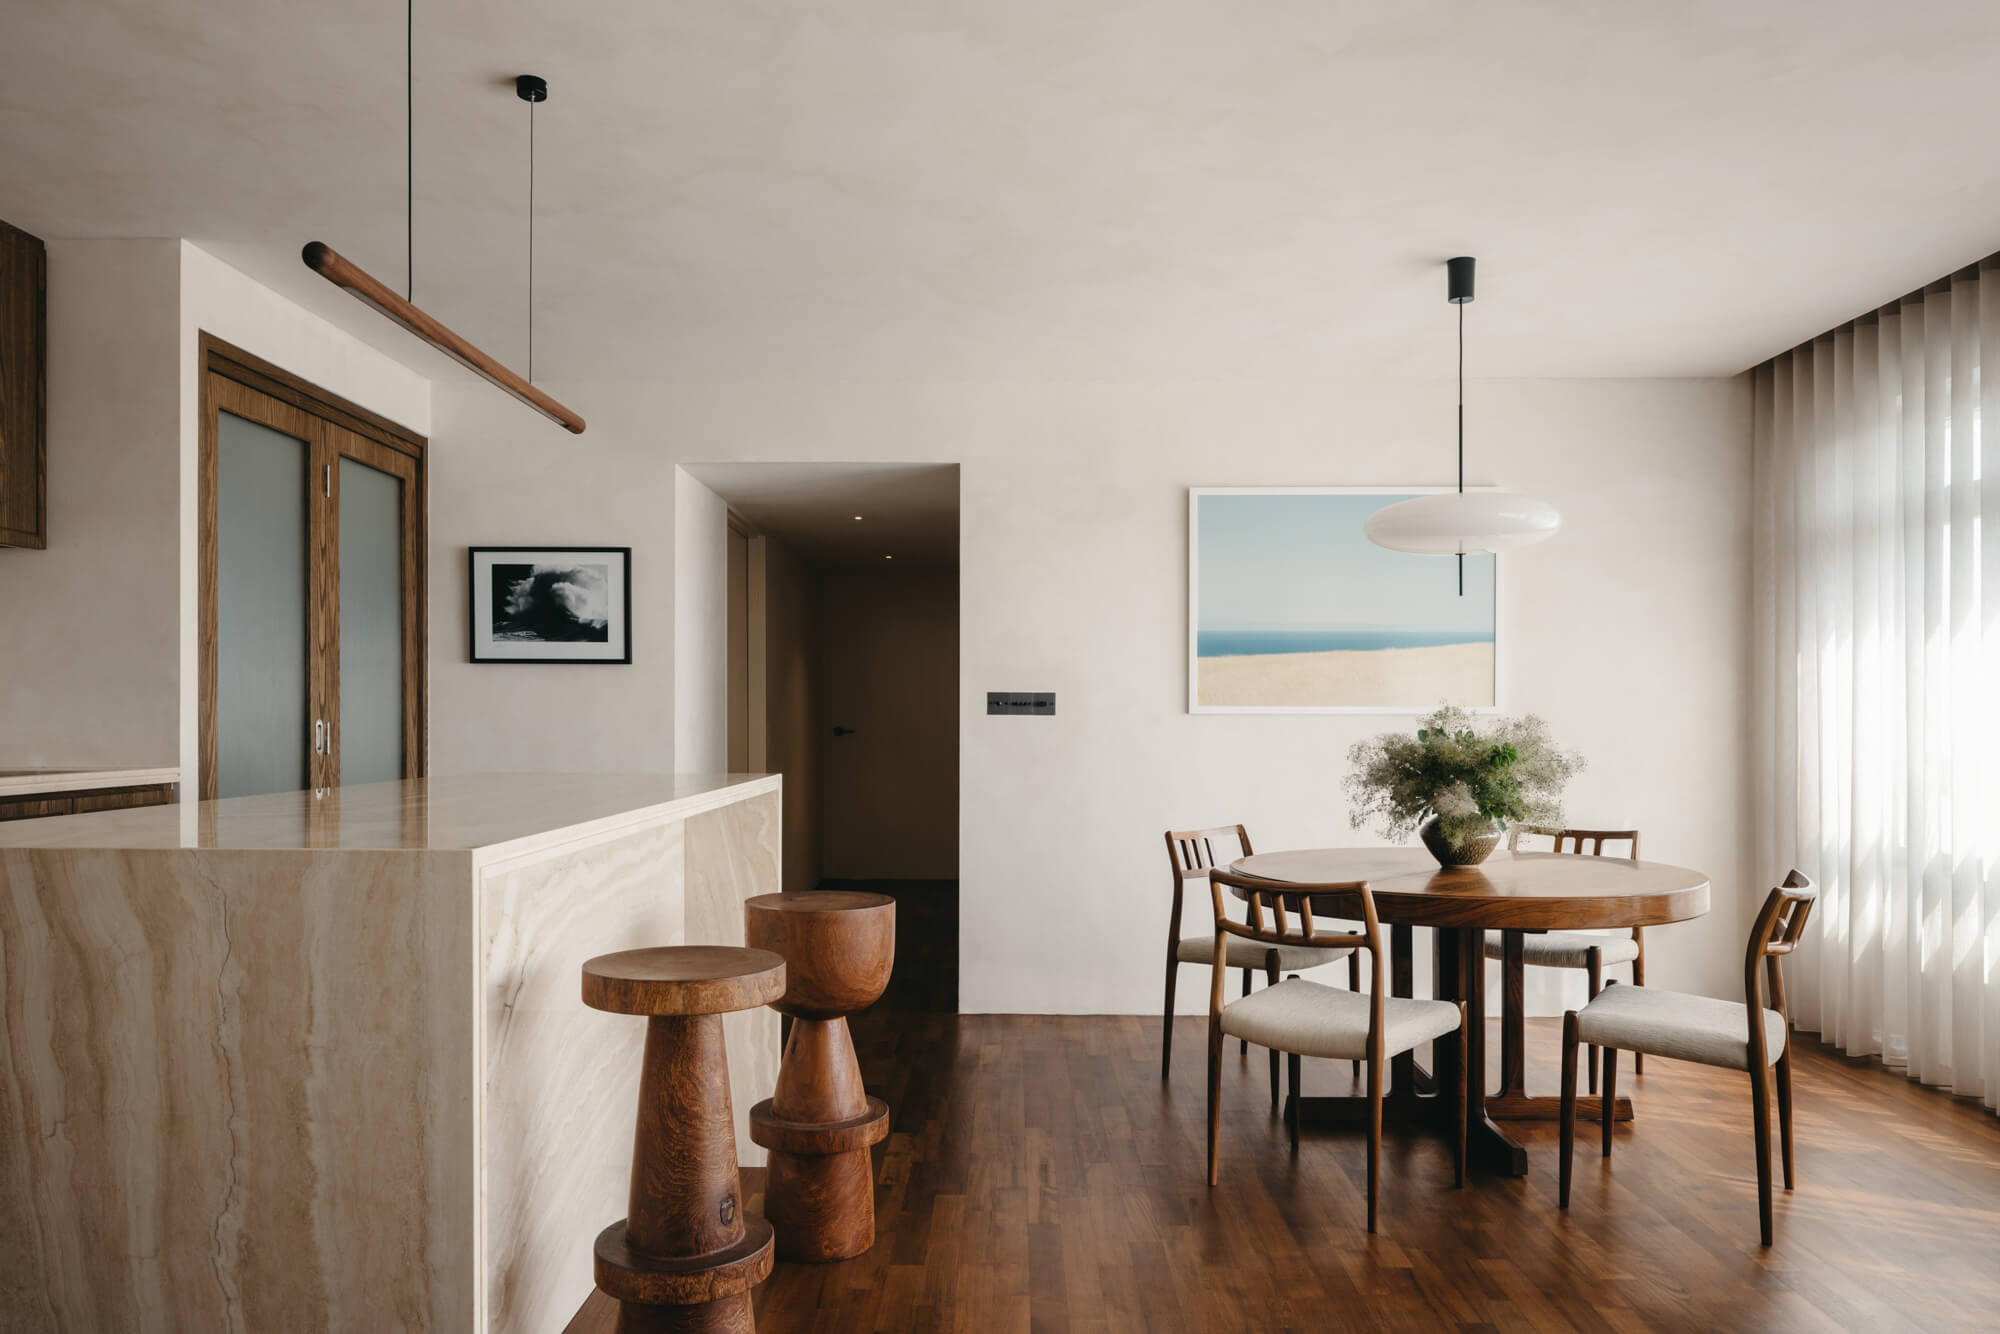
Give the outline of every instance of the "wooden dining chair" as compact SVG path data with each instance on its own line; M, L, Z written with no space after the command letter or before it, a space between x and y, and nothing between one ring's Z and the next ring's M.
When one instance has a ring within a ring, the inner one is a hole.
M1794 869L1768 896L1750 932L1745 964L1745 1003L1650 988L1611 986L1582 1009L1564 1015L1559 1207L1568 1208L1574 1135L1576 1053L1580 1041L1604 1048L1601 1155L1610 1158L1617 1055L1621 1048L1747 1072L1750 1078L1762 1245L1771 1246L1773 1235L1769 1122L1770 1080L1775 1073L1785 1190L1794 1187L1793 1134L1789 1017L1780 959L1795 949L1817 897L1817 889L1806 875ZM1760 973L1768 980L1768 990L1760 985Z
M1341 990L1295 976L1225 1005L1223 971L1214 969L1211 980L1208 1055L1208 1185L1216 1186L1219 1139L1221 1051L1226 1035L1288 1053L1291 1095L1289 1124L1292 1152L1298 1152L1302 1056L1365 1063L1369 1117L1367 1180L1367 1230L1376 1232L1385 1068L1388 1060L1420 1044L1466 1028L1464 1003L1389 996L1384 974L1381 930L1372 894L1364 881L1329 884L1279 884L1217 870L1209 874L1217 956L1240 939L1270 948L1336 948L1367 952L1370 962L1369 991ZM1460 1059L1456 1095L1455 1184L1463 1187L1466 1162L1468 1061ZM1247 901L1246 922L1231 921L1224 903L1224 887L1240 890ZM1315 903L1338 919L1333 932L1315 918Z
M1189 881L1205 879L1218 864L1215 849L1216 840L1223 840L1225 851L1232 842L1246 858L1254 853L1246 828L1240 824L1193 831L1168 831L1165 835L1173 876L1172 906L1166 948L1165 987L1162 1044L1162 1081L1170 1079L1171 1057L1178 967L1183 964L1213 965L1217 944L1212 934L1181 938L1181 927L1185 888ZM1262 971L1270 984L1277 984L1280 973L1310 969L1349 956L1351 987L1359 988L1359 959L1348 950L1293 947L1261 947L1249 941L1230 941L1225 966L1242 970L1242 994L1250 995L1253 976ZM1272 1106L1278 1104L1280 1079L1278 1052L1270 1052L1270 1083Z
M1523 963L1532 966L1578 969L1586 972L1587 1000L1595 998L1602 989L1604 968L1630 963L1632 986L1644 986L1645 974L1643 927L1631 927L1630 936L1554 931L1523 935L1522 946ZM1606 842L1629 844L1625 857L1635 861L1639 858L1639 830L1614 831L1563 829L1516 825L1509 832L1509 851L1519 851L1522 836L1550 838L1555 852L1585 855L1585 842L1592 844L1588 855L1603 856ZM1503 937L1489 931L1483 942L1487 959L1504 959ZM1589 1093L1597 1092L1599 1055L1594 1045L1587 1052ZM1643 1073L1643 1059L1635 1056L1634 1074Z

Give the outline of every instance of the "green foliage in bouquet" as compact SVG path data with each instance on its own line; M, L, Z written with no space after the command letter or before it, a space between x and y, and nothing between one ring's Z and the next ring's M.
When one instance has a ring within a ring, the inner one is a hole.
M1426 718L1416 734L1387 733L1356 743L1348 753L1352 770L1345 783L1353 803L1352 823L1357 829L1372 823L1387 838L1401 842L1430 817L1437 817L1447 838L1456 840L1512 823L1558 826L1562 823L1561 793L1570 778L1584 767L1581 757L1557 747L1540 717L1498 718L1479 726L1466 710L1445 706Z

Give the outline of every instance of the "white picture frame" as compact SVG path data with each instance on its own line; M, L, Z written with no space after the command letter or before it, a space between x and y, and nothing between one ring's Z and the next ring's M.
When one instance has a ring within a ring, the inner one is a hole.
M1381 504L1456 489L1436 486L1350 487L1189 487L1187 560L1188 610L1186 631L1187 709L1190 714L1344 714L1422 716L1449 702L1475 713L1498 713L1504 706L1504 600L1496 555L1467 556L1468 569L1479 574L1478 589L1483 604L1490 602L1490 698L1477 693L1454 699L1449 691L1429 697L1375 701L1378 691L1356 687L1357 694L1370 694L1370 702L1308 702L1303 688L1299 698L1272 701L1274 691L1282 697L1285 688L1269 683L1238 684L1241 674L1226 683L1212 670L1209 691L1204 698L1202 664L1202 500L1212 497L1383 497ZM1440 589L1456 590L1455 557L1390 552L1370 546L1369 561L1395 565L1416 561L1435 568ZM1446 648L1452 645L1384 642L1383 648ZM1441 669L1417 674L1428 683L1455 673ZM1301 637L1323 632L1328 642L1339 642L1340 631L1298 631ZM1343 528L1354 507L1331 507ZM1426 637L1421 629L1411 629L1406 636L1414 641ZM1307 649L1312 652L1372 651L1367 649ZM1211 636L1260 632L1219 631L1211 627ZM1310 694L1337 693L1337 688L1320 687ZM1332 620L1341 615L1337 602L1328 612ZM1390 641L1401 631L1384 631L1380 637ZM1361 519L1352 520L1357 534ZM1467 651L1455 657L1476 657Z

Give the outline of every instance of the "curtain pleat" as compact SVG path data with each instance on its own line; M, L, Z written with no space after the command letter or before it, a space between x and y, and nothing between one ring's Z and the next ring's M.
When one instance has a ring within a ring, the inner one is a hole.
M1995 1104L2000 1091L2000 701L2000 408L2000 273L1991 262L1777 358L1754 372L1754 689L1758 705L1751 748L1757 773L1759 862L1773 877L1796 864L1822 887L1816 922L1792 970L1794 1020L1852 1055L1878 1055L1917 1079Z

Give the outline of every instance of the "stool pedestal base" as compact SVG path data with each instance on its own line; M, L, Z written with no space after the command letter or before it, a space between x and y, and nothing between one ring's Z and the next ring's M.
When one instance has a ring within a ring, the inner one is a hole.
M816 1263L848 1259L866 1252L876 1239L871 1146L889 1133L888 1107L882 1100L868 1096L866 1113L843 1121L811 1124L784 1120L774 1113L772 1099L755 1104L750 1115L751 1139L769 1150L764 1212L776 1231L780 1259Z

